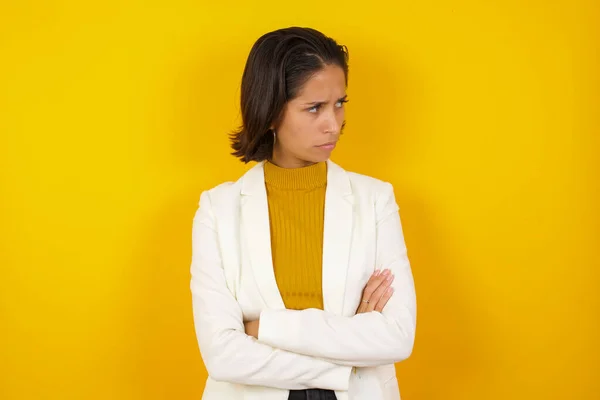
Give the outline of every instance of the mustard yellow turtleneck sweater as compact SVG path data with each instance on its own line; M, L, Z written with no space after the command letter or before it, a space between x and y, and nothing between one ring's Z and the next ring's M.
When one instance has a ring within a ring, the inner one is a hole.
M281 168L269 162L264 163L265 183L267 192L270 222L272 255L275 277L286 308L300 310L310 308L323 309L322 286L322 253L325 193L327 181L327 164L323 162L306 167L290 169Z

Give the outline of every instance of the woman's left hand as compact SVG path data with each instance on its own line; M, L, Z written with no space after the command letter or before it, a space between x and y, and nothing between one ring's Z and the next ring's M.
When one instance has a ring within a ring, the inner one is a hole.
M394 279L394 276L389 269L382 271L375 271L367 283L363 291L363 295L356 314L375 311L376 312L381 312L393 294L393 289L391 285Z

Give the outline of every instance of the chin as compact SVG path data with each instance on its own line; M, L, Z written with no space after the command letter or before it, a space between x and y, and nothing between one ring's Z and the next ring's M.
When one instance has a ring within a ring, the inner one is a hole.
M331 155L331 151L326 152L317 150L318 151L309 151L302 155L297 155L295 159L300 160L306 164L311 164L323 162L327 161Z
M330 157L330 155L323 155L319 156L312 156L306 160L312 163L316 163L323 162L327 161Z

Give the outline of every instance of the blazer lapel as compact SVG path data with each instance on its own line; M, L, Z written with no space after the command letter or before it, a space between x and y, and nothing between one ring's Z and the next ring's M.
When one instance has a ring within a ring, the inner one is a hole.
M274 273L271 248L270 221L264 175L263 163L259 163L248 171L243 177L241 207L242 238L243 254L248 254L250 263L260 292L267 307L274 309L281 309L285 307L277 285Z
M353 226L353 197L349 179L345 171L335 163L328 161L328 172L325 204L324 223L323 262L322 264L323 274L323 297L325 311L338 315L342 315L344 302L347 272L348 268Z
M338 315L343 315L343 309L353 225L353 198L349 179L345 171L332 161L328 161L327 184L325 203L322 269L322 283L324 307L325 311ZM267 307L274 309L284 309L285 307L277 285L274 273L271 248L270 221L264 175L263 163L259 163L245 174L243 178L241 200L242 244L244 253L249 255L249 260L260 292Z

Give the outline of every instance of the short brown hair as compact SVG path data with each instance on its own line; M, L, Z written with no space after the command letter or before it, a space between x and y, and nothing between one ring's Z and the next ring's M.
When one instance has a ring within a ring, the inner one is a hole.
M260 37L253 46L248 57L243 74L241 88L241 102L242 126L230 135L232 154L241 159L244 163L267 160L272 156L274 140L271 126L276 125L282 116L286 103L296 97L300 89L311 76L327 65L337 65L343 69L347 85L348 79L348 49L313 28L290 27L267 33Z

